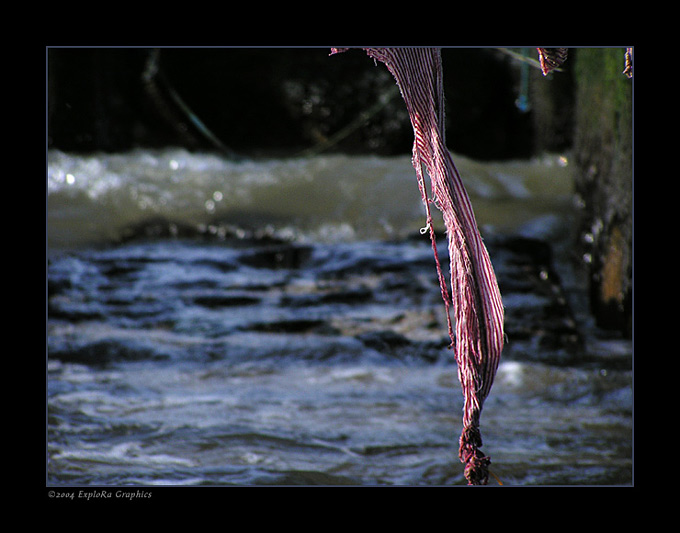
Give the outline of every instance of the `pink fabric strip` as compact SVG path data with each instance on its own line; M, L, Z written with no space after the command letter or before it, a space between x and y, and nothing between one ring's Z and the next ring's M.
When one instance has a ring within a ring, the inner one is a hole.
M504 337L504 310L494 270L476 223L470 199L445 143L444 122L444 98L440 49L428 48L368 48L367 52L369 56L385 64L395 78L407 107L415 135L412 159L426 210L427 221L434 250L441 290L449 318L449 296L438 259L429 206L431 201L441 210L447 232L450 263L452 298L455 321L455 338L449 321L449 332L454 348L464 399L463 429L460 439L459 457L465 465L465 475L469 484L486 484L488 480L488 465L491 461L478 448L483 444L479 427L482 406L491 389L502 352ZM423 166L430 178L433 200L429 199L424 181ZM333 49L333 54L345 50Z

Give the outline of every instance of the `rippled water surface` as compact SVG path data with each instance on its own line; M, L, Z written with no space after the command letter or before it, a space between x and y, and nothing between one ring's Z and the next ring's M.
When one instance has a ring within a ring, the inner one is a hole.
M423 211L409 158L320 157L309 159L228 162L214 156L171 151L83 157L56 152L49 155L48 239L47 482L52 485L452 485L465 483L457 453L463 403L452 353L447 349L446 324L429 241L420 235ZM567 259L573 209L567 167L562 159L483 165L457 157L498 275L506 307L508 342L495 384L482 415L483 450L492 457L492 471L507 485L632 484L632 398L631 343L597 332L588 317L582 281Z

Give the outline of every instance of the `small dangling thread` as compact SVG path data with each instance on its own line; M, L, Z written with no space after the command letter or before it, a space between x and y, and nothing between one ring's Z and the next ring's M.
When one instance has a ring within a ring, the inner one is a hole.
M496 475L493 471L489 470L489 474L493 477L500 486L502 486L504 485L500 478Z

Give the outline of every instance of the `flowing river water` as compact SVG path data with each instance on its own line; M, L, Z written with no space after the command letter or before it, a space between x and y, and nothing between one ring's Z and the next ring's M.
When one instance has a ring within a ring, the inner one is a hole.
M425 215L409 157L332 156L231 161L213 155L167 150L78 156L57 151L48 152L46 404L46 478L51 486L268 485L456 485L466 483L456 451L462 416L462 402L429 240L419 233ZM508 340L494 386L482 413L483 450L491 456L493 473L506 485L630 485L633 481L633 378L631 342L597 330L588 314L585 283L573 254L575 209L570 168L565 157L485 164L453 156L469 191L504 297ZM445 266L446 245L438 246Z

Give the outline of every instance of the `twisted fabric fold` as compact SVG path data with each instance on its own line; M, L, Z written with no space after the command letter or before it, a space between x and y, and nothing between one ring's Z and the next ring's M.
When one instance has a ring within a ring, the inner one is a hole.
M482 444L479 422L483 404L491 389L502 351L504 335L503 329L504 311L494 270L478 229L469 197L445 143L444 122L444 98L440 49L430 48L367 48L370 57L385 64L394 77L407 107L414 132L414 140L412 161L425 207L442 296L446 307L449 333L454 349L464 400L463 429L459 443L459 458L465 465L465 475L469 484L487 484L490 459L479 450ZM448 293L446 282L439 263L429 205L430 201L424 179L423 167L429 176L435 204L442 213L448 237L452 296ZM455 336L450 316L449 301L453 304L455 323ZM346 49L332 49L333 54Z
M537 47L541 69L544 75L548 75L552 71L559 68L567 59L568 52L568 48L549 48Z

